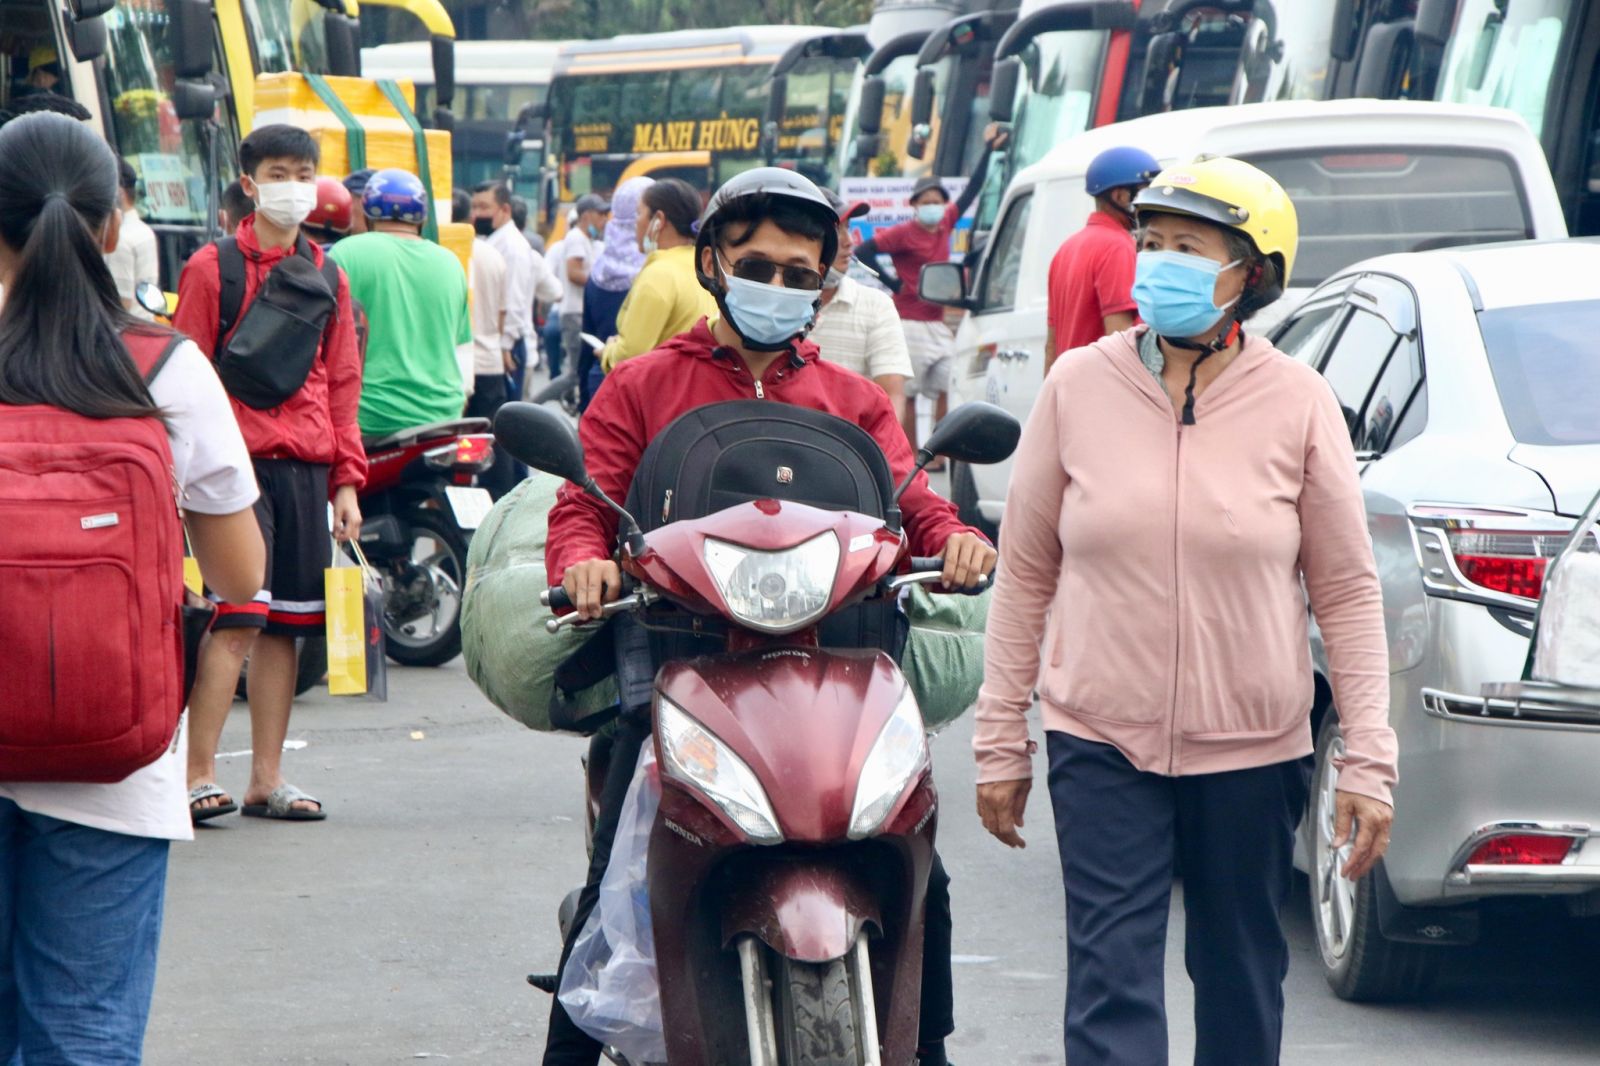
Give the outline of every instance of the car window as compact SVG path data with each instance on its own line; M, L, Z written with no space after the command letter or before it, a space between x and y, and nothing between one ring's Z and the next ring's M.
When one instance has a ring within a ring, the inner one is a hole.
M1363 419L1368 400L1400 338L1382 317L1360 309L1354 309L1324 361L1322 372L1337 397L1350 430L1353 444L1360 450L1365 450L1366 429Z
M1499 396L1514 438L1522 443L1552 445L1600 443L1600 360L1594 356L1594 338L1600 335L1600 299L1518 306L1482 312L1478 319Z
M1298 361L1314 365L1323 345L1338 320L1336 312L1342 309L1342 303L1336 302L1302 312L1288 320L1275 336L1274 343L1278 350Z
M1014 307L1033 196L1030 192L1015 201L1003 220L997 234L992 240L984 279L980 310L986 312L1010 309Z
M1374 148L1315 149L1240 155L1275 178L1291 197L1299 220L1299 247L1292 278L1297 286L1312 286L1353 263L1377 255L1459 245L1521 239L1532 236L1524 189L1512 159L1504 153L1442 148Z
M1360 417L1359 427L1353 437L1353 445L1357 451L1381 453L1392 450L1418 434L1423 426L1414 419L1402 420L1423 377L1419 345L1414 338L1401 337L1395 346Z

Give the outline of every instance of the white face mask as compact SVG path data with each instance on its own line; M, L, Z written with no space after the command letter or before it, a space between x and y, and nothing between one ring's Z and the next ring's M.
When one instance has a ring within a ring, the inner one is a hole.
M659 217L651 220L647 227L646 233L640 244L641 251L647 256L658 250L658 235L660 231L662 221Z
M316 184L290 180L257 184L257 210L273 223L285 229L294 229L300 226L315 207L317 202Z

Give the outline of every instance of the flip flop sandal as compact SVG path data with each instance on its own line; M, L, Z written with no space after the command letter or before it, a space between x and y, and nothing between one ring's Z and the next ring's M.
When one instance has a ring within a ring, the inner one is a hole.
M290 821L319 821L326 819L326 813L321 809L321 801L305 793L294 785L286 783L273 790L265 804L245 804L240 812L244 816ZM292 805L297 802L309 802L318 804L318 809L314 811L296 809Z
M191 788L188 793L192 824L196 825L208 820L235 812L239 809L238 804L234 802L228 792L214 783L207 783ZM227 798L229 802L204 808L196 807L197 803L214 798Z

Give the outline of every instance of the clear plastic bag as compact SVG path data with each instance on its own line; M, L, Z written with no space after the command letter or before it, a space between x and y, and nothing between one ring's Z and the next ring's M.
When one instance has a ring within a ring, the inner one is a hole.
M598 904L580 933L563 973L559 997L574 1023L593 1038L620 1051L632 1064L666 1063L666 1055L647 881L647 860L650 835L660 801L660 787L653 744L644 745L621 812L609 863L601 882Z

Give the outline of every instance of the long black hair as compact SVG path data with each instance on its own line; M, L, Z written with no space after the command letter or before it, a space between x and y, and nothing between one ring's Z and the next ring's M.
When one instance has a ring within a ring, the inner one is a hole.
M647 188L642 195L641 202L646 210L661 213L668 224L682 237L695 236L702 207L699 193L683 179L668 178L658 181Z
M0 313L0 404L46 404L96 418L161 416L119 334L136 323L123 307L102 253L101 233L117 206L118 171L116 158L105 143L76 121L54 113L22 115L0 127L0 239L17 258Z

